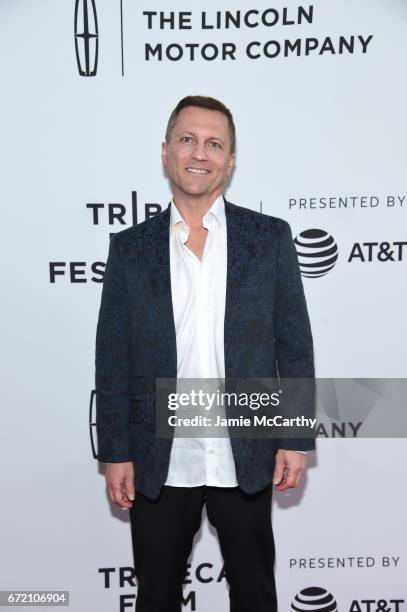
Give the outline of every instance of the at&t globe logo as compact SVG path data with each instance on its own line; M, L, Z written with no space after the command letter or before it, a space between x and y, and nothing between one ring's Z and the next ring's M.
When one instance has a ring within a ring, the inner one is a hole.
M320 587L309 587L300 591L295 597L291 605L291 612L338 612L337 604L332 594L325 589Z
M320 229L309 229L301 232L294 240L297 252L300 269L302 276L310 278L317 278L325 275L334 267L338 258L338 247L333 237L327 231Z

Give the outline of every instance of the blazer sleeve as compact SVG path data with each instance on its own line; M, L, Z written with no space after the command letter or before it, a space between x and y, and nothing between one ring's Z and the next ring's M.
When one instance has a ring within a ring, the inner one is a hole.
M130 408L129 380L130 364L131 329L126 284L125 270L117 242L118 235L114 234L110 240L108 256L106 264L96 335L95 376L96 408L96 426L98 441L98 460L105 462L120 462L131 461L130 444L130 428L129 424Z
M292 237L290 225L282 220L282 229L280 235L277 254L277 272L275 314L275 344L278 373L280 379L307 379L303 383L299 382L297 386L293 385L296 389L296 399L300 399L296 416L308 416L313 417L315 413L315 394L313 342L311 329L298 261L298 257ZM290 450L313 450L315 446L315 437L305 438L290 438L279 438L279 448Z

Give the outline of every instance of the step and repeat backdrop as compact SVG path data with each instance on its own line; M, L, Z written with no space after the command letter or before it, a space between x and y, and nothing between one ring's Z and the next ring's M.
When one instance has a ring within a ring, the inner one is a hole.
M135 609L136 583L134 578L128 512L110 505L105 489L103 467L92 458L88 421L94 383L94 349L97 318L110 235L150 217L167 206L171 193L161 166L160 148L169 114L180 98L191 93L219 97L233 112L237 129L237 164L226 194L231 202L288 220L296 240L314 335L317 373L320 378L406 378L407 181L406 126L407 4L402 0L316 0L302 4L279 0L235 3L119 0L2 0L0 6L1 100L2 298L2 368L0 450L2 459L1 560L0 590L69 590L72 611L120 612ZM397 612L407 610L406 443L403 430L385 438L361 439L350 410L339 428L320 428L316 453L308 453L309 468L300 490L274 495L273 520L277 551L276 574L281 611ZM216 536L205 516L185 576L183 610L221 612L228 609L228 590ZM313 254L316 264L309 273L304 254Z

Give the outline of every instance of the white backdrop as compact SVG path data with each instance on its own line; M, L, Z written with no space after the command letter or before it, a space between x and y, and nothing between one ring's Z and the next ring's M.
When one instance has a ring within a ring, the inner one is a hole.
M184 94L204 94L219 98L233 111L238 133L238 163L226 196L234 203L287 219L295 235L310 228L327 230L338 246L339 257L334 269L321 278L304 280L315 342L318 377L406 377L406 247L393 244L407 241L406 106L407 7L402 0L319 0L300 6L311 19L298 23L298 4L280 1L251 3L236 0L232 9L210 0L201 6L185 2L114 0L96 0L99 52L96 75L80 76L75 54L74 23L75 0L3 0L0 7L1 95L2 283L3 380L0 440L2 461L1 562L0 589L63 589L71 592L71 609L77 612L96 610L110 612L134 609L135 587L119 577L129 575L132 559L128 514L108 503L101 467L91 458L87 414L94 377L94 338L109 234L132 224L132 192L137 192L139 222L145 219L145 202L166 206L171 194L160 165L160 147L169 113ZM294 596L305 587L319 587L332 593L340 611L406 610L407 575L405 439L357 440L320 439L301 491L274 495L273 518L277 548L277 580L281 612L289 611ZM217 541L205 520L195 544L185 590L186 610L221 612L226 609L227 593ZM225 42L236 46L235 59L203 60L198 49L192 62L184 45L213 43L219 50ZM215 25L217 10L223 23L225 10L251 12L249 22L259 21L258 27L202 28L202 10L206 26ZM151 30L143 11L174 13L174 28L160 29L159 15L151 17ZM253 41L260 43L250 49L282 50L276 57L248 58L246 48ZM123 224L108 222L111 204L124 206ZM146 44L163 46L163 57L145 57ZM179 11L189 12L190 29L179 30ZM389 244L395 255L384 261L377 254ZM171 53L184 53L178 61L167 59L166 48ZM338 198L348 198L348 207L339 207ZM318 198L335 198L324 208ZM294 50L283 56L287 39ZM376 242L369 260L367 242ZM123 33L123 69L122 73L121 29Z

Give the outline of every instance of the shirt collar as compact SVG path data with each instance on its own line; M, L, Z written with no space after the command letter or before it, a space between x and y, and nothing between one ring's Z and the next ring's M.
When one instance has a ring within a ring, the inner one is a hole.
M220 226L224 224L226 219L225 212L225 205L223 195L220 195L215 201L207 212L203 218L203 224L205 228L207 226L207 222L211 223L212 220L215 220ZM186 228L187 225L176 206L172 197L170 209L170 226L173 232L176 225L181 222Z

